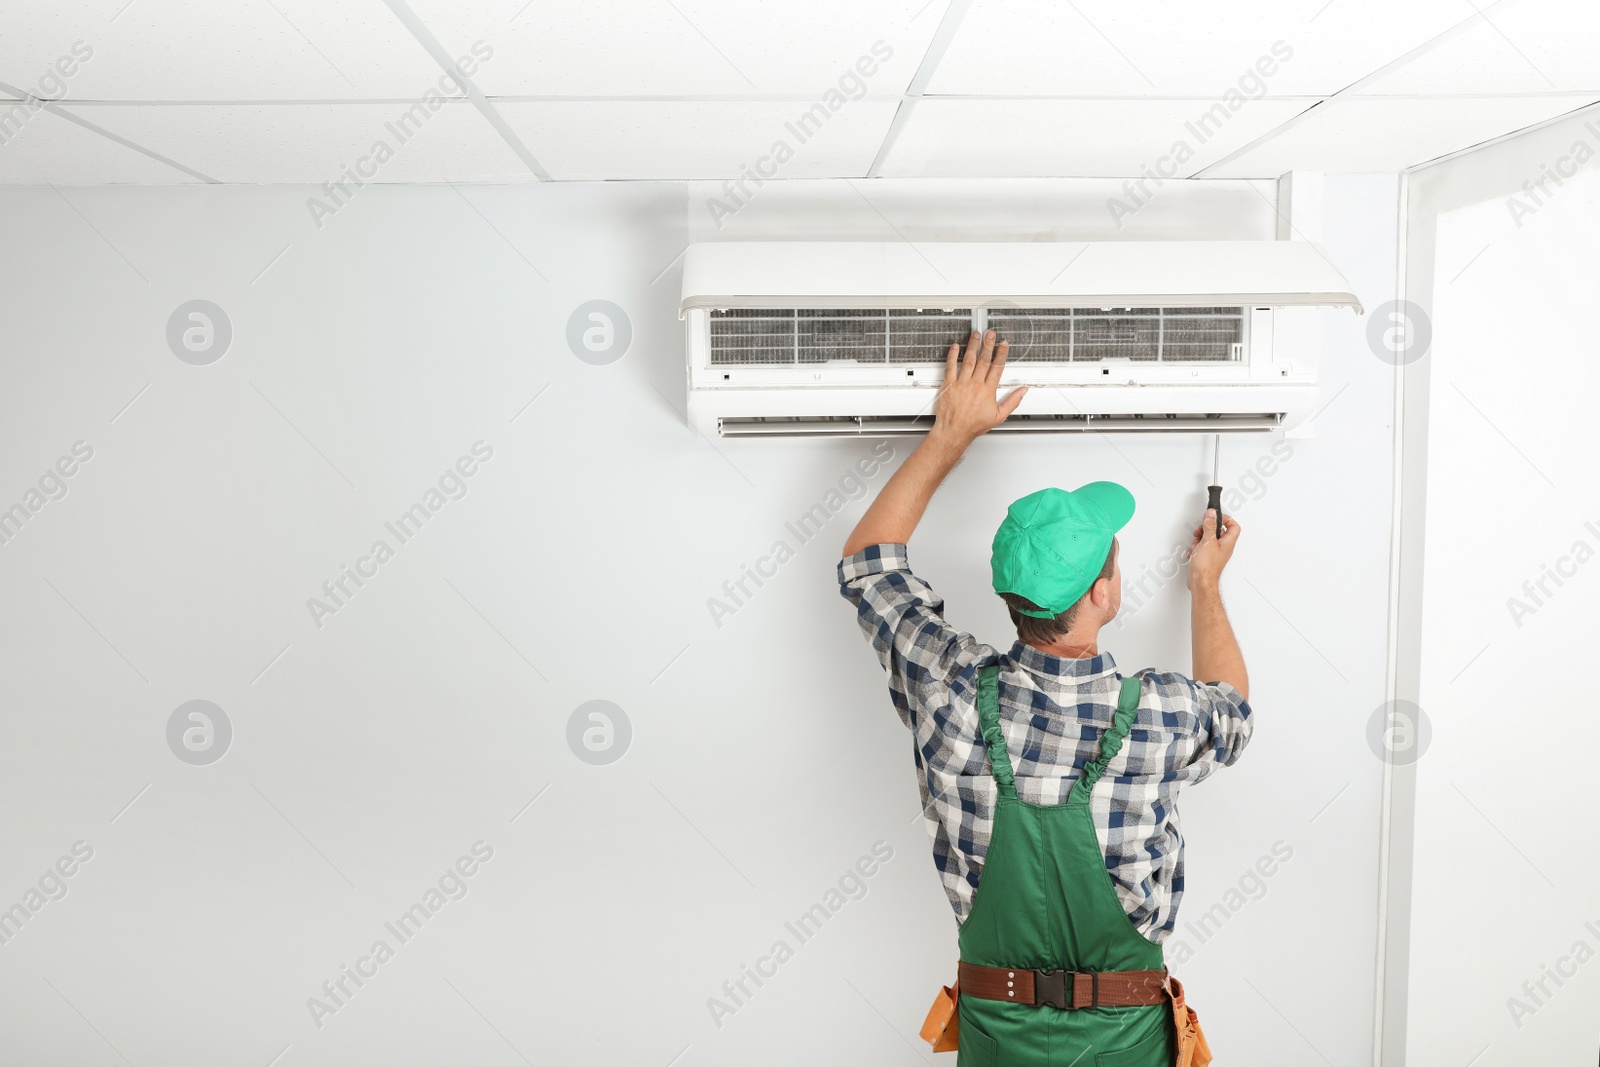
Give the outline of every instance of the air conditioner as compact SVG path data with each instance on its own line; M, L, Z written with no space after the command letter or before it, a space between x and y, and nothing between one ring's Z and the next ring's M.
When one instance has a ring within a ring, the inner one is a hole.
M921 434L928 429L949 343L990 326L1011 343L1002 386L1032 386L1017 412L994 432L1262 432L1294 428L1316 405L1315 321L1292 321L1317 306L1361 307L1349 285L1315 245L1300 240L1070 243L730 242L693 244L685 253L680 311L687 329L688 421L703 433L731 437Z

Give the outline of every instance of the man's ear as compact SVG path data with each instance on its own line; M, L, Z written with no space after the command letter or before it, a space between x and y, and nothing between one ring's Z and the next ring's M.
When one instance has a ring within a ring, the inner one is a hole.
M1109 609L1111 601L1111 583L1109 579L1097 578L1090 590L1090 597L1095 606L1103 611Z

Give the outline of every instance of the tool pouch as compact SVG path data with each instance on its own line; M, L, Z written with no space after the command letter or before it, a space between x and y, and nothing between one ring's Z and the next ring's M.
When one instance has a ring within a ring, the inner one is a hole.
M920 1031L921 1037L930 1044L935 1052L958 1051L958 1022L957 1007L959 995L959 981L953 986L941 987L929 1011Z
M1172 1004L1177 1042L1176 1050L1175 1067L1205 1067L1212 1061L1212 1054L1199 1023L1198 1016L1194 1009L1186 1004L1181 983L1169 975L1167 990Z

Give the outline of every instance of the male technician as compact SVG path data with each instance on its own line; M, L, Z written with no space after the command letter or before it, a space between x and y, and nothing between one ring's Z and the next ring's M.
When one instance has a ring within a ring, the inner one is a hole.
M1188 559L1194 677L1150 670L1125 678L1099 643L1099 632L1118 612L1121 586L1116 534L1135 514L1132 494L1115 482L1092 482L1073 491L1046 488L1012 503L991 546L993 588L1007 603L1020 640L1004 653L947 624L941 598L909 569L906 544L938 486L974 440L1002 422L1020 404L1025 387L996 401L1008 345L991 331L950 349L933 427L880 492L845 544L838 581L889 676L892 702L914 737L913 752L936 864L959 923L959 1067L1022 1065L1170 1067L1177 1039L1160 945L1173 930L1184 886L1183 840L1175 801L1181 789L1236 761L1253 732L1246 669L1219 596L1219 579L1241 531L1229 515L1219 539L1212 510L1194 532Z

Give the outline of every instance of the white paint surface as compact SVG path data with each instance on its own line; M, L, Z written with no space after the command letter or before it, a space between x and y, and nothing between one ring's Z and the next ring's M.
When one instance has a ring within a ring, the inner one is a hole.
M435 109L401 103L249 105L192 105L179 108L143 108L84 105L68 108L72 113L221 182L252 184L303 180L307 174L321 175L321 181L338 182L365 181L388 183L411 181L452 181L485 174L514 182L528 173L524 164L471 106L458 98Z
M675 258L688 237L683 185L366 190L317 231L304 204L312 189L64 190L6 190L0 381L0 502L16 501L77 439L95 454L0 553L0 672L7 680L0 902L12 903L80 838L96 853L2 952L3 1061L131 1063L286 1063L518 1063L600 1063L854 1063L908 1059L931 994L953 975L956 931L927 854L906 737L832 575L838 547L864 504L855 500L720 629L705 604L849 471L869 441L708 443L687 431ZM1327 405L1316 434L1262 475L1268 442L1228 442L1223 484L1245 490L1243 543L1224 590L1249 661L1260 728L1243 761L1183 799L1190 890L1180 923L1200 919L1281 839L1295 856L1248 902L1178 968L1226 1062L1363 1063L1370 1043L1379 770L1363 731L1383 695L1391 402L1389 369L1367 350L1363 319L1322 313ZM1124 668L1188 666L1185 591L1173 580L1133 611L1135 583L1187 535L1211 472L1209 439L980 441L932 506L911 558L946 596L951 618L991 642L1009 643L1004 611L986 587L987 544L1007 502L1044 484L1122 479L1140 502L1124 541L1128 623L1105 641ZM861 237L963 231L1007 201L1034 207L995 228L1017 234L1090 229L1103 210L1104 182L971 186L961 215L959 183L909 187L883 182ZM1328 180L1327 251L1370 307L1393 289L1393 185L1385 179ZM479 838L495 858L319 1030L305 1004ZM480 438L495 449L491 462L319 630L305 604ZM881 839L895 857L720 1030L706 1004ZM196 697L218 702L234 722L233 748L209 768L179 763L162 736L174 707ZM175 359L162 332L175 306L198 296L225 307L236 333L226 357L202 368ZM564 726L575 707L600 697L626 709L635 737L620 763L590 767L568 751ZM1143 237L1191 235L1156 221L1236 198L1234 237L1270 235L1272 211L1238 183L1206 183L1138 216ZM572 309L596 297L621 304L634 326L631 350L609 367L580 363L564 337ZM808 182L740 213L739 232L770 231L856 194ZM618 983L645 994L619 1007Z
M1268 140L1207 172L1211 177L1255 177L1299 168L1345 172L1392 172L1473 147L1508 132L1546 121L1596 101L1600 95L1540 95L1536 96L1484 97L1470 101L1437 99L1412 99L1349 96L1326 102Z
M1600 389L1589 310L1600 278L1592 253L1600 239L1600 175L1594 165L1568 170L1574 144L1600 145L1600 130L1575 119L1416 176L1411 212L1420 232L1437 223L1437 241L1412 248L1420 274L1434 283L1415 295L1432 320L1420 697L1433 728L1432 744L1416 765L1416 836L1407 1063L1475 1062L1481 1067L1592 1062L1600 1029L1600 961L1578 958L1600 952L1600 866L1594 848L1591 755L1600 741L1587 674L1593 656L1600 548L1600 502L1592 459L1593 408ZM1538 204L1521 187L1557 165L1569 176Z
M1474 14L1465 0L1399 6L1379 0L1356 0L1324 6L1321 1L1287 4L1270 0L1239 0L1223 5L1199 5L1168 1L1143 6L1100 0L1058 4L1043 0L978 0L931 89L944 94L1194 96L1214 99L1258 71L1254 67L1279 42L1288 46L1289 58L1263 80L1273 95L1328 96Z
M874 92L898 94L908 85L946 7L946 0L893 0L863 4L850 0L815 0L758 7L735 0L676 0L672 3L642 4L629 0L593 0L582 4L464 3L459 0L417 0L412 9L446 42L457 48L479 38L494 43L499 53L479 83L486 93L499 96L539 95L790 94L818 96L880 41L892 54L867 80Z
M1246 103L1236 113L1210 100L929 100L920 102L885 165L885 174L902 177L1120 176L1186 177L1242 148L1304 110L1307 101L1259 100ZM1228 173L1229 177L1276 177L1276 173L1255 169ZM1136 142L1125 135L1129 128L1146 131ZM1214 106L1218 115L1206 121Z
M63 0L47 4L11 4L5 14L6 32L0 41L0 76L18 85L46 71L79 40L94 52L68 79L72 98L110 100L175 100L360 99L413 94L437 76L438 67L382 3L362 4L293 0L244 5L196 3L183 0Z
M345 160L371 127L373 111L407 107L424 98L453 59L471 57L472 103L448 107L449 136L374 176L376 183L737 178L784 138L784 122L817 105L830 110L828 126L783 168L783 178L1098 176L1275 177L1288 170L1391 171L1516 131L1600 97L1594 5L1574 0L1452 0L1400 5L1374 0L1131 5L1105 0L1072 3L797 0L752 5L725 0L609 0L561 5L492 0L284 0L241 7L165 0L73 0L12 6L0 34L0 94L39 94L74 109L160 158L132 164L120 145L98 163L68 136L13 138L11 107L0 107L0 185L325 182L329 158ZM1222 129L1192 135L1184 126L1221 107Z
M0 165L7 180L15 184L42 185L53 183L74 185L125 184L165 184L181 173L162 161L44 109L23 105L27 109L16 112L12 133L3 146Z
M499 111L557 179L738 178L745 174L783 178L810 178L842 173L865 173L895 111L895 101L849 98L834 112L812 100L744 102L736 101L575 101L501 104Z
M1594 89L1600 82L1600 7L1580 0L1515 0L1488 8L1448 41L1397 70L1373 80L1362 90L1379 94L1489 92L1532 93Z

